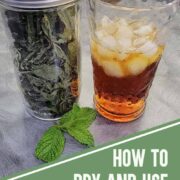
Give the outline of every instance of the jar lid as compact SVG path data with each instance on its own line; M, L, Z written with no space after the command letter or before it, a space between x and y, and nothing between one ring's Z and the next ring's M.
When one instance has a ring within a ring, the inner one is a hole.
M32 9L36 9L47 8L54 7L59 5L63 5L73 2L78 1L76 0L0 0L0 5L1 5L14 8Z

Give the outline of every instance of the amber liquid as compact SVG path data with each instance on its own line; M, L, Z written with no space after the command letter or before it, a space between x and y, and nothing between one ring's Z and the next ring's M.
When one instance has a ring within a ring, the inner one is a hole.
M128 122L136 119L142 115L144 111L145 105L145 101L148 94L154 78L156 70L158 66L159 60L150 65L141 73L137 75L131 75L123 77L119 77L110 76L105 73L103 68L97 64L97 60L92 57L93 66L94 80L95 94L94 99L97 111L103 116L110 120L120 122Z

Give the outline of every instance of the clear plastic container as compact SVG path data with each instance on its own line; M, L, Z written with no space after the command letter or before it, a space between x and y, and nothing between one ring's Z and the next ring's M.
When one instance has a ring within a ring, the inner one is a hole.
M79 63L80 59L79 52L79 1L75 0L50 0L52 1L42 0L37 1L29 0L24 1L16 0L4 0L0 2L1 8L0 8L7 34L11 43L10 47L14 60L14 64L21 90L23 94L26 107L28 112L32 115L43 120L55 120L71 109L73 105L77 100L79 95Z

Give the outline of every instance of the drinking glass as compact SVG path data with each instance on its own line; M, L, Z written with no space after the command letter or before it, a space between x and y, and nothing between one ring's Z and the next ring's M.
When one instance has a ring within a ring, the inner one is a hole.
M165 48L165 41L169 24L175 14L177 7L178 0L87 0L90 25L90 41L92 62L93 66L94 86L95 92L94 101L97 111L103 116L110 120L120 122L127 122L132 121L138 118L143 114L146 104L146 100L158 66Z

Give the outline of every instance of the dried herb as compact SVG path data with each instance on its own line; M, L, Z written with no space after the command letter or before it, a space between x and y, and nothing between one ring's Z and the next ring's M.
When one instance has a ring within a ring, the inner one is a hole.
M78 45L76 35L76 27L78 23L76 21L76 8L74 4L73 6L60 8L49 9L30 12L26 11L20 11L6 10L5 14L10 32L13 39L13 47L15 59L15 65L23 94L30 110L37 116L44 118L56 118L60 116L71 109L78 96Z

